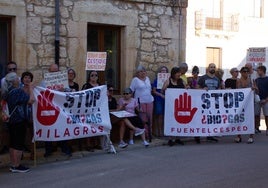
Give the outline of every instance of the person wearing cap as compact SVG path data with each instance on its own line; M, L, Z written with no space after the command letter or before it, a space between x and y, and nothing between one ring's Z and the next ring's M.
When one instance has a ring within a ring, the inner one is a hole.
M162 93L165 93L166 89L169 88L184 88L186 87L183 80L180 78L181 74L181 72L180 67L173 67L171 70L171 74L169 79L165 81L163 86L162 89ZM179 138L173 139L175 137L169 137L168 144L170 146L172 146L176 144L184 145L184 144Z
M131 88L126 88L123 93L123 97L121 97L118 101L118 106L119 104L118 110L124 110L130 113L135 114L136 114L136 116L128 117L129 118L124 118L123 121L120 121L120 140L119 147L122 147L126 145L126 144L123 139L125 131L125 126L126 126L131 129L130 130L130 134L129 145L133 145L134 144L133 135L137 136L141 135L142 140L142 144L146 147L148 147L149 145L150 144L146 141L145 134L144 124L140 117L136 112L139 111L139 106L138 101L134 98L132 96L133 92L132 92Z
M152 85L153 88L152 91L154 98L154 121L155 135L160 137L164 136L164 130L163 132L164 126L164 110L165 104L164 95L161 91L161 89L157 89L158 83L157 76L156 74L156 78L154 81ZM168 68L165 66L160 66L157 73L168 73Z
M10 154L11 166L9 170L12 172L28 172L30 168L21 165L21 160L23 152L26 134L26 130L28 118L27 114L25 112L28 104L32 104L35 100L34 98L33 91L34 86L30 82L29 85L30 89L28 94L20 87L20 80L15 72L11 72L6 75L5 79L6 81L2 87L3 97L7 102L9 108L10 114L9 121L8 126L9 124L10 144L10 148L9 150Z
M147 74L146 70L143 66L139 65L136 71L136 75L132 80L130 86L130 87L134 94L134 98L138 100L140 111L140 115L143 122L146 122L146 128L145 126L146 134L146 135L149 140L149 142L151 142L152 134L151 136L152 130L153 110L153 105L154 99L152 95L152 89L150 80Z
M238 79L237 80L237 88L252 88L253 86L252 80L251 80L249 76L250 70L248 67L242 67L240 70L241 77ZM250 134L250 135L247 142L248 143L250 144L254 142L253 135L254 134ZM238 143L242 142L242 138L241 135L237 135L236 139L235 137L235 142Z
M225 81L225 88L228 89L236 89L236 84L239 73L239 70L238 69L234 67L235 68L231 68L230 70L231 78L227 78Z

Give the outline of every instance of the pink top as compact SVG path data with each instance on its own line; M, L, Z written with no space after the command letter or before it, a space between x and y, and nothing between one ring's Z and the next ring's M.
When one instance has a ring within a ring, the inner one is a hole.
M128 101L126 101L123 97L121 98L120 98L118 102L119 106L124 106L124 104L128 104L125 106L125 109L127 112L135 114L135 109L138 105L138 101L136 99L132 98Z

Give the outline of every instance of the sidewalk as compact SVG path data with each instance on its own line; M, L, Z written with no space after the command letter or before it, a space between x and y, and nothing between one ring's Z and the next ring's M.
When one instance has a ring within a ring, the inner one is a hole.
M107 154L112 155L116 155L121 152L124 151L142 148L145 148L142 144L141 140L135 140L135 144L134 145L130 145L126 148L122 149L123 148L119 148L117 143L113 143L117 153L108 153L107 151L101 150L94 150L94 152L84 151L79 151L75 149L74 153L73 151L71 158L63 154L60 150L60 148L55 152L52 153L52 155L46 158L43 156L45 152L44 148L38 148L36 151L36 160L31 160L30 155L30 153L25 152L23 153L23 157L22 164L31 167L37 166L41 164L54 162L58 161L62 161L76 159L90 156L91 155L98 155L103 154L103 155ZM9 167L10 163L9 153L5 153L7 154L0 155L0 169L4 169ZM158 145L163 145L166 141L167 140L163 139L154 138L151 143L149 147L160 146Z
M50 156L46 158L43 157L45 151L44 148L38 148L36 151L36 160L31 160L30 157L30 153L24 153L24 158L23 156L22 164L24 164L30 167L38 166L38 165L46 163L50 163L58 161L64 161L86 157L88 157L92 155L106 155L104 154L115 155L120 154L120 152L125 152L125 151L137 149L144 148L140 139L136 139L134 145L130 145L126 148L123 149L118 147L118 143L113 143L117 153L115 154L102 150L96 150L93 152L83 151L79 151L75 149L74 153L73 151L71 158L63 154L60 150L60 148ZM0 155L0 169L6 169L8 170L10 163L9 153L5 153L7 154ZM157 146L160 146L167 145L168 137L164 137L162 138L153 138L151 143L150 144L149 148ZM235 136L225 136L219 138L219 143L223 143L224 142L229 143L233 143ZM261 125L260 130L262 130L262 134L256 134L260 136L257 137L264 137L261 139L265 139L268 138L265 134L266 129L265 125L263 118L261 121ZM180 140L184 141L188 146L187 142L189 142L189 144L196 144L193 138L191 137L185 137ZM206 140L205 137L201 139L202 144L206 144Z

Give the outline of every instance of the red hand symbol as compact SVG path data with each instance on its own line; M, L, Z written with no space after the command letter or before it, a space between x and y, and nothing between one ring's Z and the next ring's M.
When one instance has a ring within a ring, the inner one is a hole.
M174 115L177 122L184 124L185 124L189 123L192 119L194 115L197 110L197 108L192 108L191 110L191 96L188 96L186 92L184 94L179 96L180 97L175 100L174 113Z
M38 99L37 114L37 118L40 123L46 126L49 126L55 123L59 115L60 110L59 107L54 106L54 105L52 102L53 96L54 98L54 93L52 93L48 90L47 90L39 92L42 95L38 95Z

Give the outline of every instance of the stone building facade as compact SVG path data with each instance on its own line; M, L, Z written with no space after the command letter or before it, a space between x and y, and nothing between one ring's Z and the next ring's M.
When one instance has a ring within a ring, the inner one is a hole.
M59 0L60 6L60 40L59 61L60 69L65 69L70 66L75 69L77 73L76 81L81 85L86 81L86 76L85 65L88 39L88 24L116 26L120 29L120 53L119 57L120 65L119 70L120 78L117 90L119 90L129 85L136 67L140 64L146 67L149 76L153 81L155 73L160 65L164 65L170 68L176 65L185 59L184 47L180 48L180 56L178 52L179 43L185 44L185 31L186 21L182 20L181 36L179 39L179 10L177 6L173 4L168 0L164 1L160 0ZM55 4L56 0L0 0L0 17L7 17L11 18L11 60L18 62L19 73L29 69L34 75L36 81L40 81L44 72L46 72L49 65L55 62ZM186 9L183 9L181 13L186 16Z

